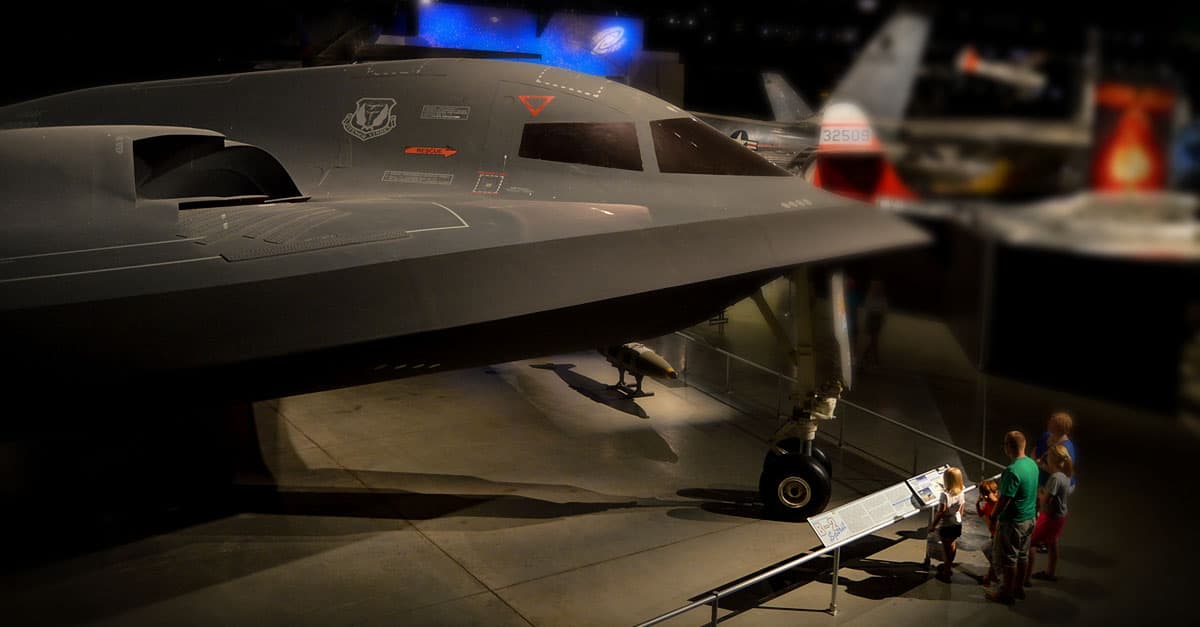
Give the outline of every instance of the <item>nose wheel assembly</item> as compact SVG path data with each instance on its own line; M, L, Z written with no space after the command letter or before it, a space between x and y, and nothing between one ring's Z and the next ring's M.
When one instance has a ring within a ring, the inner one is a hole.
M760 291L753 298L766 322L781 343L785 344L794 363L796 376L791 395L793 406L791 414L775 433L765 456L759 481L759 494L767 517L788 521L803 521L825 509L831 497L832 466L829 457L814 442L819 421L832 419L842 390L850 384L850 356L842 278L840 274L833 275L829 297L832 307L834 345L839 347L837 356L825 355L820 360L814 349L814 296L811 292L807 270L801 269L792 274L792 331L790 335L771 309Z

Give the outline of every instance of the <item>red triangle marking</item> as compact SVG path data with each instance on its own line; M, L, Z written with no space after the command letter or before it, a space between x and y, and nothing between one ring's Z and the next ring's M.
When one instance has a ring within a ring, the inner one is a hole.
M522 95L517 97L527 108L530 112L532 116L536 117L547 105L547 104L556 97L552 95Z

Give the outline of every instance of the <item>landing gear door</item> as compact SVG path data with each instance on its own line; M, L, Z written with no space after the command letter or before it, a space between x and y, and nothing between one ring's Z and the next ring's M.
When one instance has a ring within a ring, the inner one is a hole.
M852 360L851 341L849 335L849 325L844 274L839 271L831 275L830 296L832 311L833 332L836 343L842 381L847 390L851 389L852 383Z

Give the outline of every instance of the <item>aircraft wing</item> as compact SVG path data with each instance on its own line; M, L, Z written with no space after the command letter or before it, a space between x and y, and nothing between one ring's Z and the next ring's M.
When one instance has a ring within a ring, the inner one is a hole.
M94 372L152 373L160 384L210 384L258 398L632 341L663 334L702 320L796 266L924 243L923 231L877 209L815 189L669 104L603 79L530 64L474 60L430 60L298 69L89 89L0 110L0 123L30 126L0 132L0 174L9 193L0 202L0 323L9 330L8 355L58 373L66 364ZM306 96L296 106L279 108L268 96L282 89Z
M0 309L12 328L48 334L40 340L58 345L80 345L148 367L180 368L241 361L329 344L340 345L440 331L639 296L646 297L698 285L777 274L797 265L913 245L925 240L920 231L886 215L833 198L808 208L674 223L661 218L669 203L646 204L500 199L448 194L391 198L233 203L188 198L155 207L163 219L156 232L131 243L96 246L77 245L49 253L5 254L0 267ZM7 229L1 250L15 251L23 229ZM662 313L633 312L650 320Z
M1064 253L1150 263L1171 262L1194 263L1200 259L1200 220L1196 218L1197 200L1193 195L1175 192L1139 192L1117 193L1083 192L1078 194L1018 206L982 205L975 206L979 225L983 232L1009 245L1058 251Z
M916 118L904 120L900 128L904 137L917 140L953 139L992 143L1012 143L1069 147L1087 147L1091 141L1091 128L1070 122L1042 122L1030 120L982 119L927 119Z

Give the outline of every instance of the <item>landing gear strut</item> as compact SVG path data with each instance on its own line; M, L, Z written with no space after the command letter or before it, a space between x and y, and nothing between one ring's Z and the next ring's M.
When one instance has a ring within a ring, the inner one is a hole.
M848 342L845 329L845 308L840 275L835 275L830 289L830 300L833 305L834 337L839 348L837 359L818 359L813 342L814 299L806 270L795 271L792 278L793 296L792 306L793 334L791 338L760 292L754 295L754 301L778 340L787 345L796 369L795 383L791 396L793 407L790 414L771 439L771 446L764 459L759 482L759 493L767 515L776 519L799 522L824 510L830 500L832 467L828 456L813 444L819 421L833 419L837 402L850 376Z
M809 409L795 408L795 413L776 433L772 439L774 443L765 456L759 482L759 492L767 513L775 519L799 522L824 510L831 496L832 465L828 455L814 444L818 420L832 418L832 407L841 388L839 384L819 400L819 404L828 406L831 413L825 414L813 411L811 403ZM794 435L799 430L801 435Z
M789 454L804 454L812 457L818 461L824 468L827 474L832 478L833 474L832 463L827 454L820 448L814 445L811 446L811 452L806 453L804 450L804 443L800 438L792 437L778 442L767 454L768 458L772 456L776 457Z

